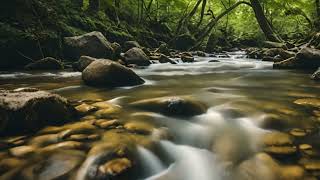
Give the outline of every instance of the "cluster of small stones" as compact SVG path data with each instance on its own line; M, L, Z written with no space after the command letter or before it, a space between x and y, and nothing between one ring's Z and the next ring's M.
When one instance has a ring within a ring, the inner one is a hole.
M139 145L152 150L156 144L153 135L154 130L162 130L152 124L141 121L125 121L119 119L119 114L122 110L121 107L102 100L95 100L93 101L79 101L74 103L77 110L82 117L79 121L59 127L47 127L34 134L16 137L4 138L0 143L0 179L43 179L70 179L74 178L79 179L126 179L130 172L134 169L137 162L134 155L136 146ZM91 160L96 158L96 162ZM163 138L159 136L156 138Z
M318 146L314 143L319 137L319 131L316 127L304 128L306 129L295 128L282 132L276 131L272 131L268 132L264 135L262 139L263 147L263 151L278 161L283 164L298 168L302 171L300 179L320 179L320 150ZM320 99L314 98L301 98L303 99L298 99L293 103L312 112L313 112L313 119L319 123L320 117Z

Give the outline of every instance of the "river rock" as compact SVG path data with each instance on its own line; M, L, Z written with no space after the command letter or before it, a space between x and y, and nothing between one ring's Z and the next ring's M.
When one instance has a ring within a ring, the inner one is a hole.
M97 58L105 58L112 59L114 55L114 51L110 42L105 38L101 32L94 31L80 36L70 37L65 37L64 39L65 49L65 53L66 57L72 60L74 60L78 59L82 56L89 56Z
M206 53L202 51L198 51L196 52L197 56L202 57L206 57Z
M79 62L74 63L73 67L74 69L75 70L81 72L89 65L94 61L98 59L88 56L81 56L79 60L77 61Z
M320 80L320 68L318 68L318 70L311 75L311 79L316 80L318 80L316 81Z
M46 58L33 62L25 66L25 69L28 70L60 70L64 68L62 63L58 60L55 59L51 57L46 57Z
M111 45L112 49L113 47L114 53L114 57L116 58L120 58L120 55L122 51L122 48L120 44L116 42L113 42Z
M303 47L298 53L296 57L299 61L299 63L301 67L310 68L316 68L320 67L320 50L306 47Z
M297 100L293 102L296 104L301 105L309 107L320 108L320 99L316 98L304 98L300 99Z
M87 103L84 103L80 105L75 107L75 108L78 112L80 115L84 116L88 114L98 110L98 108L94 106L86 104Z
M134 146L129 142L125 140L120 141L122 142L108 142L96 144L92 147L88 154L88 156L78 171L76 177L77 180L103 179L113 179L114 176L118 177L127 172L132 165L132 161L131 158L135 150ZM125 164L122 158L127 159Z
M181 60L184 62L189 63L194 62L194 56L193 58L192 54L188 53L182 53L181 56Z
M175 116L181 116L186 117L198 115L202 114L206 112L206 105L202 104L202 103L192 99L183 97L162 97L160 98L156 98L143 100L131 103L130 105L134 107L146 110L166 114L164 115Z
M72 120L76 113L75 109L70 105L66 99L58 95L43 91L31 91L33 92L16 91L0 90L0 121L1 123L0 134L13 134L25 132L31 132L40 128L47 125L59 125Z
M161 63L165 63L178 64L176 62L172 60L168 57L165 55L161 54L160 59L159 57L159 62Z
M168 46L168 44L164 43L162 43L157 50L157 52L161 53L168 56L170 55L170 50Z
M132 48L136 47L137 48L141 48L140 44L136 41L126 41L123 45L123 50L126 51L127 51Z
M144 51L139 48L135 47L130 49L124 54L124 59L127 64L134 64L140 66L147 66L151 64L150 60L149 62L149 58L144 52Z
M100 173L99 178L108 179L110 178L106 178L111 176L112 179L118 177L116 176L121 175L127 171L131 168L132 168L133 164L132 163L129 159L125 158L116 158L118 159L114 159L98 167Z
M113 62L110 60L98 60L100 61L95 61L93 62L83 71L82 76L83 81L88 85L95 86L115 87L124 86L132 86L142 84L144 83L144 80L142 79L130 69L117 63Z

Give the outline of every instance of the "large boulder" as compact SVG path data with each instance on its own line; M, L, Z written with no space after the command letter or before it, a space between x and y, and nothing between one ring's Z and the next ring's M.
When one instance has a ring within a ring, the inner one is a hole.
M60 70L64 68L62 63L59 61L51 57L46 57L46 58L30 63L27 65L25 67L26 70Z
M149 58L142 49L134 47L127 51L124 55L124 59L127 64L134 64L140 66L147 66L151 64L151 61L150 63Z
M89 56L97 58L105 58L112 59L114 54L114 51L110 42L105 38L101 32L93 31L95 32L88 33L80 36L70 37L65 37L64 39L65 49L65 53L66 57L72 60L75 60L80 58L80 56Z
M159 97L161 98L156 98L143 100L131 103L130 105L136 108L142 109L146 110L161 113L170 116L179 116L186 117L198 115L205 113L207 109L206 105L202 104L202 103L187 97Z
M318 68L318 70L312 74L311 79L316 80L318 80L319 82L320 78L320 68Z
M140 44L138 42L134 41L126 41L124 44L124 51L128 51L128 50L133 48L136 47L137 48L141 48Z
M75 70L81 72L94 61L98 59L92 57L86 56L81 56L79 60L77 61L79 62L74 63L73 67L74 69Z
M58 95L49 93L49 92L37 90L38 89L18 89L13 91L5 90L0 90L0 134L2 135L15 134L27 132L32 132L44 126L49 125L60 125L67 122L71 121L76 114L75 109L70 105L66 99Z
M320 50L306 47L304 48L303 48L298 52L297 56L296 56L299 61L301 65L302 66L308 68L316 68L320 67Z
M115 87L128 86L132 86L142 84L144 83L144 80L142 79L130 69L117 63L110 60L105 59L101 59L97 61L93 61L82 73L82 78L84 82L88 85L94 86Z

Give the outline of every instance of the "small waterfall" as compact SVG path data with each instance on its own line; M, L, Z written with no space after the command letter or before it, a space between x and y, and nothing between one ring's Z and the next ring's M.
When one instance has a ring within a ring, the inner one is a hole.
M158 157L153 153L147 149L141 146L138 146L137 149L140 160L141 163L143 168L145 171L146 176L150 176L158 173L162 171L166 168Z

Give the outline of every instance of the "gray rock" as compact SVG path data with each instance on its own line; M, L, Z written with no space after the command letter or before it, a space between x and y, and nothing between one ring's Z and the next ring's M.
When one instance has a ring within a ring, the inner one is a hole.
M134 64L140 66L147 66L151 64L150 60L149 62L149 58L144 52L144 51L139 48L134 47L127 51L124 55L124 61L128 64Z
M72 60L79 59L81 55L82 56L89 56L97 58L107 58L112 59L114 55L114 51L110 42L105 38L101 32L94 31L80 36L70 37L64 37L65 53L66 57Z
M87 56L81 56L78 62L75 63L74 68L76 70L80 72L81 72L94 61L98 59Z
M115 87L128 86L132 86L142 84L144 83L144 80L142 79L135 73L130 69L117 63L110 60L105 59L101 59L97 61L93 61L82 73L82 78L85 83L85 84L93 86Z
M0 90L0 134L3 135L12 134L16 134L24 132L31 132L47 125L59 125L71 121L76 114L75 109L70 105L66 99L58 95L49 93L49 92L32 89L20 89L12 91L4 90Z
M28 70L60 70L64 68L62 63L59 61L51 57L46 57L46 58L33 62L25 66L25 69Z
M168 57L165 55L161 54L160 59L159 57L159 62L161 63L165 63L178 64L176 62L172 60Z
M124 51L129 51L127 50L131 49L135 47L137 48L141 48L140 44L136 41L126 41L124 44Z

